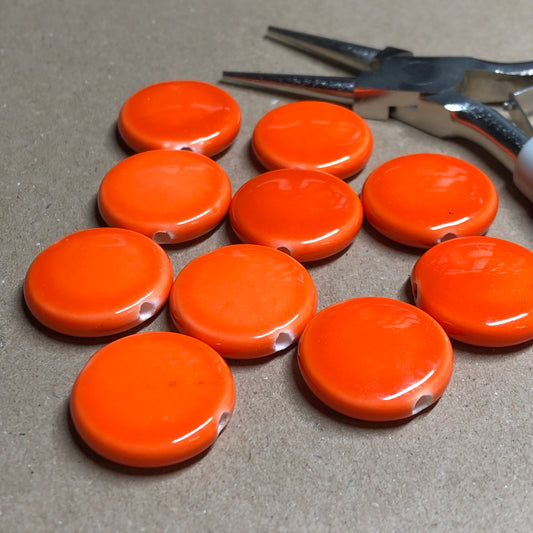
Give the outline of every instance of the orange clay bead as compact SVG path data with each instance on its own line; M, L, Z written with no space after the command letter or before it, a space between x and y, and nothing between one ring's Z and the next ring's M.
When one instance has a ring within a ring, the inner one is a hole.
M64 334L83 337L93 337L115 334L136 326L154 315L166 302L173 278L172 266L168 257L159 245L139 233L119 228L96 228L81 231L68 235L44 250L36 257L27 272L24 287L24 296L29 309L34 316L47 327Z
M196 339L172 332L148 332L125 337L113 342L96 352L80 373L73 387L70 403L70 411L75 428L87 445L100 455L114 462L133 467L161 467L181 462L197 455L211 446L231 417L235 401L235 389L232 375L225 361L210 347Z
M453 366L453 353L450 341L444 331L435 320L419 309L406 303L382 297L363 297L345 301L322 310L309 323L299 341L298 362L303 378L311 390L320 400L333 409L352 418L371 421L391 421L412 416L437 401L443 393L451 377Z
M242 241L269 246L286 251L298 261L312 261L330 256L346 248L353 240L361 227L363 216L362 206L358 196L348 184L333 175L318 171L294 169L284 169L265 173L246 182L235 194L230 207L230 215L231 225Z
M487 347L499 347L515 345L533 339L533 252L512 242L485 236L470 236L446 241L425 252L414 266L411 279L416 304L435 318L447 332L450 337L469 344Z
M127 100L120 111L118 122L119 133L127 144L135 151L159 149L187 149L209 156L213 156L228 147L238 134L241 122L241 114L237 103L227 92L216 86L198 81L179 80L158 83L141 89Z
M365 166L372 152L373 140L370 129L365 121L351 110L336 104L318 101L301 101L287 104L271 110L257 124L253 134L253 149L261 164L270 170L282 168L299 168L311 170L322 170L344 179L356 174Z
M249 244L222 247L192 260L178 275L171 290L169 304L171 315L178 329L182 332L200 339L209 344L225 357L241 359L250 359L268 355L286 348L298 338L315 311L317 298L316 291L312 278L301 264L284 253L269 247Z
M101 215L108 225L127 228L140 232L161 244L179 243L196 238L208 232L221 222L227 212L231 199L231 183L223 169L215 162L205 156L187 151L155 150L134 155L122 161L109 171L101 183L98 195L98 204Z
M369 223L382 234L393 240L405 245L422 248L428 248L446 239L459 236L478 235L485 233L496 216L498 205L498 198L496 190L489 178L480 170L469 163L448 155L420 153L401 157L386 162L371 173L365 183L361 194L365 215Z

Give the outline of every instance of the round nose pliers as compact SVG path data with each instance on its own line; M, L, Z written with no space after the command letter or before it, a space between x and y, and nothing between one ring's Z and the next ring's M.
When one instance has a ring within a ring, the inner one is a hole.
M388 46L382 50L270 26L267 34L269 38L323 58L332 60L358 72L356 76L342 77L288 74L275 74L225 71L221 80L230 83L298 94L351 105L354 111L366 119L382 119L394 118L438 137L460 137L469 139L487 150L512 171L515 186L533 202L533 143L531 125L522 111L524 102L533 101L533 91L527 92L533 84L533 62L507 63L496 63L469 57L418 57L407 51ZM513 122L488 105L505 103Z

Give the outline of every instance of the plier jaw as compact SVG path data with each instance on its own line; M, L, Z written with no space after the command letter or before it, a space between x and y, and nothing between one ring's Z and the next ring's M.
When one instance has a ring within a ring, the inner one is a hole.
M270 38L325 59L329 59L358 72L358 76L340 77L288 74L270 74L227 71L223 73L223 81L235 84L261 87L322 98L342 103L350 103L362 117L372 119L384 119L389 117L388 108L414 104L416 97L453 91L484 103L501 103L507 100L511 93L533 86L533 62L511 63L496 63L469 57L418 57L405 50L389 47L382 50L270 26L266 35ZM374 97L380 98L380 105L368 106L368 99ZM412 93L408 97L403 93Z
M269 26L265 37L324 59L332 61L359 72L376 70L385 58L396 56L413 56L412 52L393 47L387 47L382 50L357 44L289 30L273 26Z
M387 119L391 117L439 137L461 137L469 139L485 148L510 169L514 170L517 157L528 140L531 130L526 133L515 124L486 104L505 103L513 93L518 94L533 85L533 62L509 63L496 63L470 57L418 57L406 50L390 47L381 50L355 44L269 26L267 37L328 60L332 60L358 72L357 76L339 77L292 74L274 74L224 71L223 82L279 91L351 105L356 112L366 119ZM533 200L533 167L530 182L524 194ZM533 140L530 144L533 152Z

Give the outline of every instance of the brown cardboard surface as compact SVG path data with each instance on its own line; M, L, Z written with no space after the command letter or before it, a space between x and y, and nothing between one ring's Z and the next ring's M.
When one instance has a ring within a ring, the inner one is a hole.
M27 0L1 3L0 14L1 218L0 333L0 531L225 531L229 532L304 531L529 531L533 522L532 499L531 344L509 349L482 349L454 343L456 369L443 399L432 409L407 422L380 426L352 421L332 413L310 395L299 376L293 349L261 363L230 365L238 390L234 416L214 446L199 459L162 471L141 473L106 463L82 446L70 426L67 407L72 384L87 360L107 339L85 340L67 338L40 327L24 309L21 287L27 267L40 251L68 233L100 224L94 199L102 176L127 154L116 135L116 120L121 105L130 94L149 84L168 79L194 79L218 83L222 69L337 74L344 72L262 38L269 23L381 48L388 45L409 49L420 55L472 55L496 61L533 60L530 2L432 1L357 1L155 0L150 2L85 0L75 2ZM398 122L370 122L376 145L368 166L349 183L359 193L368 173L384 161L403 154L426 151L450 154L474 163L492 178L500 197L500 210L489 234L533 248L531 207L510 184L510 173L485 152L467 143L436 139ZM406 283L419 251L392 244L365 225L349 250L334 259L309 266L319 292L319 309L350 297L373 295L410 300ZM249 144L254 125L268 110L290 99L247 89L225 86L240 104L244 121L237 141L217 160L230 176L234 190L262 170L251 157ZM231 241L225 224L192 244L167 248L176 273L192 258ZM172 329L166 308L141 331Z

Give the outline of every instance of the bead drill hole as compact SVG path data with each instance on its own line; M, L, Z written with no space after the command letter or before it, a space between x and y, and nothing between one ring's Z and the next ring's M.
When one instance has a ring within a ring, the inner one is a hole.
M293 342L294 340L293 336L289 333L285 332L281 332L277 337L275 342L274 345L275 350L278 351L282 350L289 347Z
M170 234L168 232L160 231L161 232L157 232L153 235L153 239L156 243L161 244L167 244L172 242L172 238Z
M441 237L438 241L438 243L440 243L456 238L457 236L456 234L449 232L451 233L447 233Z
M229 421L231 415L228 411L224 411L226 412L223 412L219 420L218 427L218 434L220 434L223 430Z
M148 319L153 316L153 315L156 311L156 306L154 303L150 302L143 302L140 307L139 310L139 318L144 321Z
M411 279L411 283L413 298L416 304L417 302L418 304L418 284L412 280Z
M433 402L433 396L429 394L425 394L420 397L415 404L413 408L412 413L413 415L417 414L425 409L430 406Z
M290 249L286 247L283 246L279 247L276 249L282 252L285 253L290 256L292 255Z

